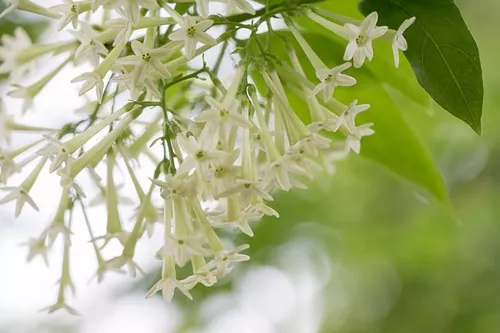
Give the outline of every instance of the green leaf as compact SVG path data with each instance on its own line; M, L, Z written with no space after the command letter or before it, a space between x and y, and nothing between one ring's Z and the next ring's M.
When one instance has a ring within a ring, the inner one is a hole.
M483 88L482 73L479 53L476 43L453 0L361 0L360 9L365 15L376 10L380 19L379 24L395 29L406 19L415 16L417 19L414 25L406 31L405 36L409 45L409 50L405 53L419 82L435 101L454 116L464 121L480 135L481 129L481 120L483 101Z
M347 72L358 80L358 84L352 87L337 87L336 92L336 97L345 104L349 104L353 99L358 99L360 103L370 103L372 108L360 115L361 123L373 122L376 134L363 139L361 151L362 155L385 166L400 176L420 186L441 202L446 203L448 199L446 187L440 174L426 149L402 117L397 107L383 87L383 83L367 69L351 69ZM303 34L321 59L330 67L341 63L344 47L333 40L318 34ZM288 38L293 45L301 62L307 76L311 81L316 82L314 70L307 60L306 56L288 32L279 32L283 37ZM305 103L298 98L290 96L290 103L301 119L307 120L309 112ZM271 41L273 54L286 62L287 53L281 39L273 35ZM255 80L260 92L265 91L265 85L256 76ZM266 36L260 36L264 40Z

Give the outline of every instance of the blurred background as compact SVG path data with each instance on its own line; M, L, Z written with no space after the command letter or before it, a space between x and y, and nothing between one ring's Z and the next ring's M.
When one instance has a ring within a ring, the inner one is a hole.
M165 304L159 296L145 301L144 294L156 280L158 266L147 248L139 255L144 257L149 275L135 280L125 276L109 276L102 285L90 279L97 263L90 253L87 234L75 239L71 262L77 293L69 302L82 314L76 318L63 313L47 314L38 310L55 302L59 265L54 257L48 270L40 260L26 264L27 247L19 245L38 235L51 216L56 198L51 198L50 188L55 182L49 177L36 184L34 197L45 196L40 215L27 210L18 220L13 220L12 206L0 206L0 332L68 332L97 333L101 332L278 333L348 332L427 333L438 332L491 333L500 331L500 119L500 66L498 62L500 43L494 33L500 30L500 2L488 0L456 0L479 46L485 79L484 135L479 137L469 127L435 107L431 115L410 109L402 110L408 122L429 148L447 183L454 209L453 214L419 195L413 186L380 166L357 156L340 163L334 176L320 175L304 190L280 193L273 205L281 214L281 219L267 218L256 226L254 239L236 235L236 243L250 243L251 261L237 266L231 279L210 289L200 287L193 290L194 302L176 296L173 304ZM36 103L36 111L25 116L31 124L42 118L45 122L66 117L73 109L72 101L56 98L77 91L66 84L75 74L63 72ZM19 14L0 21L0 33L9 33L21 23L35 36L45 24ZM8 107L19 109L18 103L9 102ZM5 80L0 94L7 90Z

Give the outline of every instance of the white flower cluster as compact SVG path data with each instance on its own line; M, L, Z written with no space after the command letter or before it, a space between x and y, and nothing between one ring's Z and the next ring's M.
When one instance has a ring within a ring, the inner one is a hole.
M333 171L334 163L351 152L360 153L360 139L374 133L371 123L358 125L356 116L370 107L366 104L359 105L356 100L346 106L334 98L335 88L356 85L356 78L343 73L353 65L358 68L373 57L372 40L383 36L393 45L396 67L399 62L399 50L406 50L407 45L402 33L415 19L406 20L397 32L377 25L377 14L373 13L361 22L313 7L302 8L305 15L346 40L344 63L330 69L320 59L294 24L290 6L274 7L272 11L256 10L245 0L227 0L228 10L247 12L234 15L210 15L209 0L198 0L186 10L163 1L147 0L63 0L61 4L48 9L28 0L14 0L0 16L18 9L58 20L57 30L67 29L74 38L67 41L34 45L22 28L17 28L13 36L2 36L0 73L9 74L13 89L7 96L24 99L24 112L28 111L37 95L66 66L90 63L92 70L79 75L70 82L81 83L80 96L92 90L97 98L85 107L85 118L60 129L42 128L19 123L0 106L0 183L7 184L11 175L34 163L34 168L20 185L0 188L9 192L0 203L16 202L15 216L20 216L25 203L39 210L29 192L46 166L61 178L61 197L55 216L43 233L29 242L29 260L38 255L47 260L47 252L61 234L64 245L63 262L58 300L48 311L64 308L71 313L76 313L65 301L65 289L72 286L69 267L72 211L80 207L86 220L98 263L97 276L100 281L108 270L119 271L126 266L133 277L142 270L134 260L136 245L146 235L152 236L156 222L164 225L164 244L155 255L163 262L162 277L146 295L150 296L161 290L165 300L170 301L176 288L190 298L189 290L199 283L210 287L230 273L235 263L249 260L249 256L242 253L249 245L229 246L218 229L238 229L250 237L254 235L251 224L266 215L279 216L268 204L276 191L307 187L301 181L324 169ZM280 14L315 70L319 83L315 84L308 80L294 50L289 48L289 59L274 63L263 51L263 58L249 57L251 45L258 41L257 29L264 23L271 30L269 17ZM120 207L131 200L119 195L114 172L120 165L125 167L136 192L138 206L132 230L126 231L120 216ZM39 80L29 85L20 85L41 56L66 53L66 59ZM106 234L95 237L86 208L101 202L105 203L107 212ZM191 60L220 44L222 48L215 64L190 71ZM228 57L227 48L239 29L252 31L245 47L238 47L241 58ZM149 184L141 184L137 176L137 160L152 160L158 167ZM11 134L23 131L40 133L40 140L19 148L10 148ZM89 188L79 186L76 179L85 169L102 195L87 203L85 193ZM311 122L304 122L290 104L287 93L293 93L307 104ZM217 78L221 61L237 62L231 83L227 87ZM122 244L122 253L111 259L103 258L102 249L114 238ZM120 96L125 96L129 102L107 115L102 112L102 105L115 103ZM156 136L163 146L163 156L155 155L149 145ZM226 25L226 31L216 38L210 29L214 25ZM249 73L254 73L265 86L257 90ZM142 116L145 109L158 114L145 122ZM104 183L95 168L102 164L105 168ZM190 264L190 274L181 276L178 269ZM134 134L130 125L145 127L141 134ZM189 90L200 78L210 83ZM200 88L205 96L201 100L193 97ZM167 94L178 85L183 87L172 95ZM97 143L90 144L105 131Z

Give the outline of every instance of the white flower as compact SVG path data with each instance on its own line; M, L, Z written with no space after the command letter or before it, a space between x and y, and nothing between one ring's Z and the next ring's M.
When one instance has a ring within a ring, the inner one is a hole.
M208 168L211 163L221 163L228 153L215 149L216 144L217 146L216 135L211 134L211 132L206 125L198 140L195 139L192 135L187 138L181 135L178 136L178 141L181 147L186 151L188 155L179 167L178 172L188 172L196 167L203 175L207 175Z
M346 139L346 145L345 149L347 153L351 150L358 154L360 153L360 142L363 136L368 136L372 135L376 132L370 127L374 125L372 123L367 123L356 127L352 134L348 135Z
M18 83L27 73L33 67L33 63L23 64L18 64L17 57L24 53L28 48L32 46L32 41L28 35L22 27L17 27L14 32L13 36L5 34L1 37L2 46L0 48L0 74L9 74L9 81L12 83Z
M119 31L114 40L113 45L114 46L122 42L127 42L130 38L132 34L133 30L132 28L132 24L130 20L126 18L116 18L118 19L114 19L106 21L106 24L109 28L119 30Z
M179 267L183 267L190 259L192 255L208 255L208 250L202 247L205 242L205 238L202 233L198 233L193 235L181 237L181 236L171 234L166 237L165 241L165 245L157 252L157 257L163 258L167 256L173 256L176 263Z
M23 99L22 113L24 114L33 107L33 101L35 96L37 92L32 89L29 88L31 87L25 87L15 84L17 85L12 85L15 89L7 93L8 97Z
M21 186L18 187L6 187L0 188L2 190L11 191L4 198L0 200L0 204L4 204L12 201L16 201L15 214L16 218L20 215L25 204L28 203L34 209L39 212L39 208L29 194L29 192Z
M72 151L64 145L64 143L48 135L42 135L49 142L48 146L38 151L38 154L42 156L51 156L52 162L48 172L52 173L60 168L63 163L64 163L66 169L69 170L70 163L74 160L71 155Z
M195 0L197 9L201 16L205 18L206 17L209 15L209 4L210 0Z
M27 261L29 262L33 260L36 256L41 256L47 267L49 267L47 254L48 248L46 244L44 236L39 238L31 238L27 243L21 244L23 245L27 245L29 248L29 252L27 256Z
M290 190L293 186L293 182L291 178L291 174L300 174L305 175L306 171L297 165L293 160L282 158L269 164L266 171L265 182L272 189L281 189L286 191Z
M99 64L99 55L107 55L108 51L104 45L100 41L96 39L96 34L87 22L81 22L81 31L69 31L70 35L71 34L81 42L75 53L74 59L77 64L81 63L87 60L89 60L94 67Z
M10 176L15 173L20 171L20 168L9 155L0 148L0 184L6 184Z
M128 272L131 277L136 277L138 272L145 276L146 274L144 270L131 258L121 255L123 256L118 256L106 261L102 269L101 268L102 274L108 270L119 272L124 265L128 266Z
M80 315L76 310L65 303L64 300L60 301L58 300L56 303L48 307L42 309L39 311L47 311L50 313L52 313L62 309L66 310L69 314L76 316L78 316Z
M86 72L71 80L70 83L85 82L82 86L79 91L79 96L83 95L90 90L95 87L96 89L96 93L99 104L102 100L104 91L104 84L103 79L98 73L92 72Z
M315 173L322 170L322 168L316 161L305 154L305 150L300 148L297 150L292 150L293 146L287 154L286 154L285 158L290 159L295 162L298 166L306 171L306 176L311 179L313 179Z
M154 9L158 7L156 0L118 0L119 6L123 9L125 15L135 26L139 22L140 16L140 8Z
M344 60L348 61L354 58L354 67L358 68L362 66L366 58L371 61L373 58L373 51L372 42L373 40L382 36L387 32L388 28L387 26L377 27L378 16L377 12L373 12L363 20L359 26L349 23L344 24L345 34L349 41L344 56Z
M240 169L235 163L238 158L240 153L240 148L234 150L223 160L219 162L214 163L213 173L213 177L212 181L214 186L214 197L218 199L220 193L233 186L235 177L238 176Z
M218 228L222 227L233 226L237 227L240 231L249 236L253 238L254 234L249 224L249 220L245 214L240 211L234 219L228 219L228 217L224 215L219 216L219 217L213 224L214 227Z
M11 138L11 129L12 119L7 113L5 109L5 104L1 98L0 101L0 147L4 141L6 144L10 144Z
M193 285L192 281L179 281L174 278L165 277L159 281L150 289L146 295L146 298L150 298L157 292L161 290L164 301L169 302L172 300L175 290L175 289L179 289L185 296L191 300L193 299L190 293L188 287L192 287Z
M213 37L208 34L203 31L205 31L212 26L213 22L212 20L203 20L197 23L195 19L191 16L185 16L184 21L180 29L170 34L169 37L172 40L177 41L183 41L185 46L186 59L192 59L196 51L196 47L199 42L208 45L215 45L217 42Z
M408 45L406 40L403 35L404 32L415 22L416 18L412 16L412 18L405 20L394 34L392 38L392 47L394 58L396 68L397 67L399 67L400 58L399 57L399 50L405 51L408 49Z
M182 284L189 290L193 288L196 284L200 283L207 287L210 287L217 283L217 279L214 274L210 272L205 272L207 273L200 273L192 275L189 276L181 281Z
M321 69L316 72L316 75L321 82L317 85L311 93L310 99L321 91L323 91L323 98L324 102L328 102L333 96L334 90L337 86L352 86L357 83L356 79L341 72L351 67L353 65L350 63L345 63L341 65L334 67L330 69Z
M209 122L217 125L218 126L231 125L245 128L249 128L252 124L242 115L238 112L239 110L239 104L240 104L238 100L231 100L227 102L219 102L213 98L208 95L205 99L207 103L211 106L210 110L203 111L193 119L197 122Z
M161 188L161 195L164 199L168 199L174 194L179 195L185 197L190 197L197 194L196 182L193 179L188 177L187 173L178 172L174 175L170 174L167 175L165 181L155 179L151 179L152 183Z
M57 28L58 31L62 30L63 28L71 22L73 28L77 30L78 24L78 17L81 12L81 3L70 0L63 0L64 4L54 6L49 9L53 11L57 12L62 14L60 21ZM89 7L90 10L90 4L86 3Z
M246 0L226 0L227 2L227 6L228 12L232 12L233 11L235 7L243 11L244 12L254 15L255 14L255 10L251 4Z
M312 156L317 157L319 153L319 150L323 150L328 148L331 144L331 140L327 138L320 134L312 132L310 135L299 141L294 146L290 147L290 152L295 152L301 154L305 153Z
M341 126L343 125L349 132L353 133L356 131L355 118L358 114L367 110L371 107L367 104L357 105L358 100L354 100L338 118L336 122L335 131Z
M141 85L152 70L165 78L169 78L171 75L169 71L165 67L161 60L165 59L171 52L172 48L172 44L168 47L164 47L152 49L137 41L132 41L131 46L135 55L118 58L117 63L123 65L132 65L134 68L132 75L135 85Z
M247 255L238 253L249 248L249 244L244 244L232 250L226 250L220 251L215 254L215 258L204 266L199 269L198 272L213 272L217 278L223 278L231 272L233 268L232 264L247 261L251 258Z
M263 184L257 182L253 182L243 179L238 179L234 181L235 185L234 186L219 194L219 197L230 197L228 196L239 194L241 202L245 206L249 204L255 197L259 197L267 201L272 201L273 197L267 192L263 188Z
M273 216L277 218L279 218L279 214L277 211L263 203L262 200L255 200L257 201L253 203L244 210L249 220L260 220L265 215L269 216Z
M323 154L323 165L326 171L329 175L333 175L335 173L336 169L336 163L339 161L343 160L347 157L349 152L344 149L345 150L337 151L339 150L334 150L327 152Z

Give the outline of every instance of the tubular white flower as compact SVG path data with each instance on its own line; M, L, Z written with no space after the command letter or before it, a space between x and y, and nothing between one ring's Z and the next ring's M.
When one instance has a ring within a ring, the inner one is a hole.
M81 1L75 2L72 0L63 0L64 4L54 6L48 9L62 15L59 23L57 29L59 31L65 27L71 22L73 28L77 29L79 21L78 20L78 16L83 13L90 10L91 8L90 2L85 1Z
M39 212L39 208L29 194L30 191L41 171L47 161L47 157L41 158L41 160L24 181L17 187L5 187L0 190L7 190L11 192L0 200L0 204L4 204L12 201L16 201L15 215L16 219L21 213L26 202L34 209Z
M52 12L43 7L28 0L6 0L7 7L0 15L0 19L16 10L20 10L36 14L50 18L57 18L61 15Z
M371 128L373 125L373 123L369 123L358 126L354 129L353 133L347 136L346 140L346 144L345 149L347 153L351 150L357 154L359 154L361 149L360 144L362 137L373 135L376 132Z
M290 30L309 60L316 71L322 70L323 69L327 69L327 67L324 63L314 51L304 38L291 22L287 22L287 25Z
M27 257L27 262L31 262L36 256L40 256L43 260L47 267L49 266L47 253L49 248L46 244L45 238L43 237L39 237L41 238L32 238L26 243L25 243L21 245L26 245L29 247L29 251Z
M65 180L69 180L75 177L85 168L90 165L92 165L96 162L100 161L107 152L113 143L118 137L142 111L142 109L137 107L130 111L127 117L123 120L108 134L98 143L79 157L72 163L70 165L68 176Z
M353 65L350 63L345 63L345 64L328 69L321 69L316 72L317 77L321 82L315 88L311 93L311 97L317 94L321 91L323 91L323 101L327 102L332 98L334 91L337 86L353 86L358 82L352 77L341 73L345 70L351 67Z
M197 43L202 43L211 46L216 45L217 41L211 36L205 32L205 31L212 26L213 22L212 20L204 20L197 22L193 17L189 16L185 16L180 29L171 33L169 36L170 39L176 41L183 41L184 43L186 57L188 60L194 57L196 49Z
M358 101L354 100L338 118L336 123L335 130L337 130L340 126L344 126L350 133L355 133L356 131L355 118L358 114L367 110L371 107L367 104L357 105Z
M394 57L395 67L398 68L400 63L399 50L404 51L408 50L408 44L403 34L415 21L417 19L413 16L412 18L405 20L398 29L397 31L388 30L387 36L391 39L393 53Z
M227 154L226 152L216 149L217 141L216 142L217 137L216 132L213 131L206 125L197 141L192 135L186 138L185 136L179 135L177 139L181 147L186 151L188 155L181 164L178 170L181 173L188 172L196 167L199 172L204 175L208 175L208 168L210 163L223 161Z
M325 19L321 16L317 15L317 14L310 10L306 10L305 12L308 17L312 20L341 37L347 39L347 36L346 36L344 27L340 25Z
M175 289L177 289L182 292L185 296L191 300L193 300L192 296L189 292L188 286L192 285L192 281L179 281L174 278L163 278L159 281L150 289L146 295L146 298L149 298L159 291L162 291L162 295L165 302L169 302L172 301L174 295Z
M215 258L204 266L205 267L200 268L199 272L212 272L216 277L220 279L226 276L231 272L234 267L232 264L247 261L251 258L247 255L239 253L249 248L249 244L245 244L238 247L232 250L227 250L225 249L220 251L215 254Z
M113 19L106 21L106 25L110 28L114 30L119 30L113 42L113 47L121 43L127 43L130 38L132 34L133 30L132 22L126 18L116 18L118 19Z
M53 245L58 235L61 234L66 242L71 245L70 238L71 232L69 228L65 224L65 214L70 204L69 189L68 187L63 187L61 194L57 211L51 223L42 233L42 238L48 238L49 242L49 247Z
M372 42L373 40L382 36L387 32L388 27L384 26L380 27L376 26L378 19L378 13L373 12L363 20L359 26L349 23L344 24L345 34L349 42L344 55L344 60L348 61L354 59L354 67L358 68L361 67L366 59L371 61L373 58L373 51Z
M22 27L17 27L14 31L14 35L12 36L5 34L1 37L0 58L1 62L0 67L0 74L9 74L9 81L12 83L17 83L32 69L33 65L28 63L24 64L19 64L17 59L32 45L31 39Z
M118 110L99 122L98 122L90 127L85 131L75 136L68 141L62 142L54 138L44 134L44 138L50 142L48 146L38 151L39 155L51 157L52 161L49 171L51 173L59 169L64 162L66 169L73 160L72 155L100 131L131 109L131 105L128 104Z
M233 12L235 8L242 10L242 11L250 14L253 15L255 14L255 10L251 4L246 0L226 0L227 4L227 8L228 12Z
M79 92L80 96L84 94L96 86L96 93L98 102L101 103L103 98L104 86L103 80L106 75L113 65L118 58L125 47L125 43L121 43L114 47L113 49L99 65L91 72L84 73L70 81L71 83L84 82Z
M169 78L171 75L164 65L161 61L169 56L175 49L176 43L167 44L166 47L151 49L138 41L134 41L130 44L135 55L118 58L117 63L123 65L131 65L135 68L132 73L132 77L134 81L134 85L139 85L143 84L147 76L153 71L157 73L162 77Z
M94 67L98 65L99 61L100 55L104 55L105 56L109 53L103 43L96 39L96 34L87 22L81 22L81 31L68 31L76 38L77 38L80 44L75 53L74 59L77 64L81 63L87 60L89 60Z

